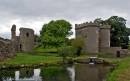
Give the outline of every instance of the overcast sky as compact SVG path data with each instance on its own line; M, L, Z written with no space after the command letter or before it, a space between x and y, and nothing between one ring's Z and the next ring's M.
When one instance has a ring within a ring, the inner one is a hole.
M17 28L17 36L19 33L19 27L26 27L34 29L36 34L39 34L39 32L43 24L48 22L53 19L65 19L71 22L73 25L77 23L83 23L81 22L91 21L95 19L96 18L101 18L105 19L110 17L111 16L115 15L123 17L127 20L127 26L130 27L130 15L127 14L130 14L130 0L0 0L0 37L9 38L10 38L10 31L12 24L16 24Z

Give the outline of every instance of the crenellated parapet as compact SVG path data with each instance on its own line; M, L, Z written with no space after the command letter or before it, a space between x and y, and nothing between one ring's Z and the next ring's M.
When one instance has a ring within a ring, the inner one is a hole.
M110 29L111 27L111 25L105 24L103 25L101 25L100 28L103 29Z
M79 24L75 24L75 29L79 29L87 27L99 27L100 25L100 24L90 21L91 22L87 22Z

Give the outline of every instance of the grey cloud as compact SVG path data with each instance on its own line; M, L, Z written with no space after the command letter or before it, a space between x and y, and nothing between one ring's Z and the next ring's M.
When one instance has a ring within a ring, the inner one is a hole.
M68 20L72 22L74 25L74 22L81 22L89 20L92 20L98 17L105 18L107 18L113 15L117 15L125 17L128 20L127 25L130 26L130 15L129 17L130 11L130 4L129 6L130 0L0 0L0 27L9 27L11 22L14 20L20 20L20 23L24 24L30 23L30 24L35 22L38 21L42 21L45 19L59 19L63 18ZM40 29L39 27L38 30Z
M101 11L106 9L111 10L124 11L128 11L129 7L129 3L128 5L129 0L98 0L0 0L0 5L1 5L0 9L11 14L24 17L45 17L43 16L50 17L69 17L74 18L82 16L87 16L87 15L91 16L91 14L94 15L98 15L98 13L103 12ZM99 12L97 13L94 12Z

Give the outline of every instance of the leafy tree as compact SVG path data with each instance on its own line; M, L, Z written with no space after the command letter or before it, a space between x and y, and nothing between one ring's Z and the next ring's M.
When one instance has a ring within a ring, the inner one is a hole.
M70 57L74 57L76 52L75 48L74 48L71 46L64 46L58 49L58 54L62 57L63 63L66 63L68 55Z
M129 30L130 31L126 26L126 19L125 19L121 17L115 16L113 16L107 19L108 20L103 20L100 18L95 19L95 21L94 22L102 24L107 24L111 25L111 46L114 46L112 47L117 46L121 46L123 48L128 48L129 37L128 37L130 34Z
M34 40L36 46L34 47L40 47L41 43L40 45L40 39L39 35L35 35Z
M41 31L40 32L40 36L41 44L45 47L49 47L47 46L51 47L55 47L62 46L64 43L65 45L65 42L66 38L72 34L71 29L72 29L71 25L68 21L64 20L54 20L56 21L53 20L51 21L47 24L44 24Z
M116 16L113 16L111 17L107 20L105 21L109 22L107 23L111 25L111 46L121 46L123 48L128 48L128 44L129 40L128 36L129 36L126 26L126 20L124 18Z
M104 24L103 23L104 21L100 18L97 18L93 21L96 23Z

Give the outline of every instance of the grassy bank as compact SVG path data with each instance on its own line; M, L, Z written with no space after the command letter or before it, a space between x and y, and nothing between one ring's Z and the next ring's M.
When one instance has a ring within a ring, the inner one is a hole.
M107 81L130 81L130 57L126 57L128 58L125 58L119 62L117 67L113 72L109 74Z
M62 57L55 53L44 53L38 52L36 53L31 54L29 53L17 53L17 55L15 57L11 58L9 58L1 62L0 61L0 65L11 65L9 64L16 65L27 64L31 64L46 63L51 64L59 62L62 62ZM99 57L99 58L103 59L108 62L113 63L117 63L121 61L123 59L121 58L113 58ZM67 57L68 59L71 58L74 60L80 60L84 59L85 61L88 57L92 57L89 55L83 54L77 57Z
M2 62L0 62L0 64L3 64L8 65L9 64L16 65L20 64L18 65L23 64L31 64L44 63L56 63L62 60L60 56L59 58L58 56L54 54L52 55L53 54L49 55L51 54L43 55L39 55L35 54L35 55L24 53L19 53L15 56L16 57L10 58Z
M26 66L44 65L48 64L46 65L55 65L63 63L63 57L59 56L59 54L53 52L53 53L50 53L50 52L49 50L44 50L44 52L41 50L42 51L38 50L36 51L38 52L28 53L17 53L17 55L15 57L11 58L9 58L1 62L0 63L0 68L4 66L9 67L7 66L11 67L15 67L17 66L19 67L20 65L20 68L23 64L26 68ZM93 56L92 54L82 54L82 55L77 57L75 56L68 56L66 62L72 62L73 60L77 61L75 60L87 60L87 58ZM110 63L117 63L121 61L123 59L121 58L112 58L104 56L102 57L101 55L98 57ZM93 55L96 56L98 55ZM48 51L49 51L48 53L47 51ZM54 52L54 49L53 50ZM52 50L51 51L52 52Z

